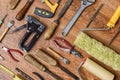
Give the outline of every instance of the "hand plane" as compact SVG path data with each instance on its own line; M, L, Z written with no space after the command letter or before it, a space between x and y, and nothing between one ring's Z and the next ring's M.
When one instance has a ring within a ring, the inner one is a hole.
M44 31L46 27L38 20L35 18L31 16L27 16L27 24L25 24L22 26L20 27L23 28L27 28L27 30L25 34L22 39L21 39L19 43L19 47L24 51L26 52L29 51L38 39L40 36ZM27 42L27 45L26 42L30 36L31 35L33 34L34 33L33 37L32 37L31 41Z
M51 10L50 11L36 7L34 11L34 15L35 14L42 17L47 18L52 18L53 17L56 10L60 2L60 0L56 1L58 2L54 4L50 4L52 3L48 0L42 0L42 3L46 3Z

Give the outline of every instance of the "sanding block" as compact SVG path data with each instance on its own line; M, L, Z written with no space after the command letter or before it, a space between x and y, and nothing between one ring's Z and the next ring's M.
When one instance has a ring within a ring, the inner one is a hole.
M74 43L75 45L76 46L83 50L84 50L90 55L102 62L107 65L111 67L115 70L120 71L120 55L116 53L116 52L109 48L105 46L100 42L90 37L86 34L82 32L80 32L78 36L77 37L77 38Z
M15 9L18 4L20 1L21 0L10 0L9 4L8 5L11 10Z

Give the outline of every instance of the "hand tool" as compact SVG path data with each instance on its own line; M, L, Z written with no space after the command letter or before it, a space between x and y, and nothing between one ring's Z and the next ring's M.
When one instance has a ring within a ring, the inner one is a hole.
M28 62L33 65L39 69L43 72L46 72L47 73L57 80L62 80L59 76L53 73L42 64L33 56L30 54L26 54L28 55L25 55L24 59Z
M21 0L10 0L9 4L8 5L11 10L15 9L18 4L20 1Z
M1 48L5 51L8 52L10 56L14 61L18 62L20 61L15 58L14 57L11 52L16 52L23 56L23 53L20 51L16 49L10 49L4 46Z
M3 17L4 18L0 20L0 27L4 22L4 21L8 14L7 14Z
M45 38L46 40L51 38L54 33L56 29L59 24L60 20L63 16L71 4L73 0L68 0L68 1L65 5L64 7L59 14L57 19L55 20L54 21L48 28L44 36L44 40Z
M57 61L48 55L43 51L42 50L38 50L36 54L36 56L37 56L42 60L50 65L59 67L59 68L65 72L70 76L76 80L79 80L79 78L71 72L64 67L60 65Z
M110 46L115 39L118 35L120 31L120 26L118 30L119 31L117 31L108 44Z
M81 14L85 9L86 8L96 2L94 1L96 0L81 0L81 6L78 10L74 16L63 30L62 33L63 36L67 36L68 33L77 20Z
M110 72L98 64L92 60L88 58L87 58L82 65L82 67L86 69L86 70L90 72L96 76L101 80L114 80L115 75Z
M26 80L35 80L32 78L24 72L18 68L15 68L15 70L21 74Z
M73 54L78 57L83 58L83 57L80 52L79 52L74 49L73 48L73 47L68 41L61 37L55 37L53 41L53 42L55 45L57 47L62 50L70 53L71 54ZM63 46L58 43L57 41L59 41L63 42L66 46L66 47Z
M30 7L31 5L34 1L35 0L28 0L25 5L17 14L15 18L18 20L22 20L24 17L26 13Z
M62 60L65 64L70 64L70 61L67 59L63 57L51 48L50 47L46 49L48 50L48 51L53 54L58 58Z
M45 30L46 28L39 20L31 16L27 16L27 24L24 25L19 27L19 29L25 28L27 28L27 30L25 34L20 41L19 44L20 49L21 49L26 52L29 51L39 38ZM32 35L34 32L34 35L31 40L32 41L29 41L26 45L25 42L29 39L30 35ZM21 28L21 27L22 27L23 28Z
M0 37L0 41L1 43L3 39L9 30L14 24L14 21L12 19L7 25L6 29L5 30Z
M114 27L120 16L120 5L117 10L116 10L114 14L110 20L107 24L107 27L103 27L95 28L85 28L80 31L89 31L87 30L92 31L96 31L94 30L101 31L106 31L112 29Z
M105 4L101 4L97 9L93 16L92 16L90 20L87 24L85 28L88 28L90 25L94 20L104 5Z
M60 2L60 0L58 0L58 2L54 4L54 5L49 2L49 0L42 0L42 4L44 2L50 7L51 11L50 11L36 7L34 11L34 15L35 14L42 17L47 18L52 18L53 17L58 6Z
M105 46L105 45L98 41L92 38L83 32L79 33L79 34L76 39L74 43L75 46L85 51L91 56L97 59L107 65L118 71L120 71L120 66L119 68L120 64L119 62L120 58L120 55L110 48Z
M1 64L0 65L0 69L1 69L5 71L10 74L13 78L13 80L24 80L20 75L16 74L8 69L6 67Z
M31 72L39 78L39 80L44 80L42 76L38 73L36 72Z

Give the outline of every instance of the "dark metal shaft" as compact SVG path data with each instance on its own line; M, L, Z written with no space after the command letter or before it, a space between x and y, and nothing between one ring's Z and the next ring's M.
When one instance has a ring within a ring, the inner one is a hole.
M74 74L64 67L60 65L57 66L61 69L61 70L65 72L70 76L76 80L79 80L79 77L78 77Z
M94 14L91 18L89 22L88 23L85 28L88 28L93 21L96 17L102 8L104 4L101 4L98 8Z
M118 30L112 38L108 45L110 46L111 44L118 35L120 31L120 26Z
M63 16L71 4L73 0L68 0L68 3L67 1L64 7L59 14L58 17L54 22L59 23L59 21Z
M42 76L38 73L37 72L33 72L33 74L37 76L39 79L40 80L44 80Z
M57 80L62 80L62 78L48 70L47 68L45 71L47 73Z

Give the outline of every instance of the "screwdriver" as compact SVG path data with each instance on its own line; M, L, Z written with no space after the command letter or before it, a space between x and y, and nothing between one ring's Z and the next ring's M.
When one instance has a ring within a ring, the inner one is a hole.
M4 22L4 21L6 18L8 14L7 14L3 17L4 18L0 20L0 28L1 26Z
M64 67L59 64L58 63L56 60L49 56L43 51L42 50L38 50L36 54L36 56L37 56L42 60L50 65L59 67L62 71L66 72L67 74L73 78L75 79L73 80L79 80L79 78L71 72Z
M73 0L68 0L68 1L64 7L59 14L57 19L55 20L54 21L49 27L47 30L46 34L44 35L44 39L48 40L49 39L51 38L54 32L59 24L60 19L61 19L71 4Z
M0 65L0 69L4 70L5 71L11 75L12 75L13 79L14 80L25 80L19 75L14 73L1 64Z
M62 80L59 76L53 73L43 65L33 56L30 54L26 54L28 55L25 55L24 59L29 63L32 65L33 65L39 69L43 72L45 72L52 76L55 80Z

